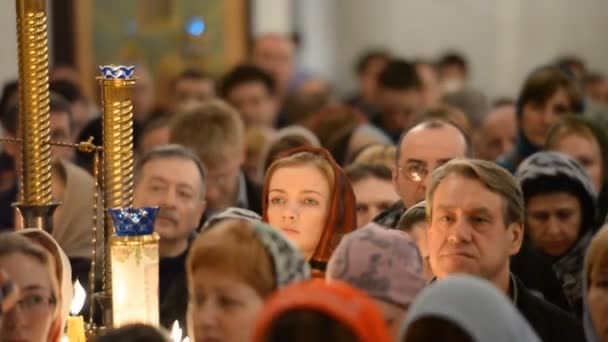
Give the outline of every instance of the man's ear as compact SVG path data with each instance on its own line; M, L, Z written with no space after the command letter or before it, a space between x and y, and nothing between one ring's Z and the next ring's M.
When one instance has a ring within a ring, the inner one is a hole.
M524 228L523 223L511 223L507 229L509 233L510 245L510 255L514 255L518 253L521 248L523 242L524 232Z

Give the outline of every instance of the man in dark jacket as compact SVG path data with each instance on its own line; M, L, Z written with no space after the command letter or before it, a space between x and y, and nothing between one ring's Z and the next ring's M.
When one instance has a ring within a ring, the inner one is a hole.
M452 159L466 157L469 149L467 139L460 129L449 123L438 119L426 119L415 125L410 129L402 134L397 149L396 167L393 173L393 184L397 193L401 199L392 206L374 218L374 222L390 228L397 229L398 223L405 210L424 200L426 189L430 180L430 175L433 170Z
M207 180L206 171L202 163L193 152L179 145L168 145L153 149L147 153L139 160L135 170L135 184L133 200L133 207L157 206L160 208L155 221L155 230L159 237L159 291L160 321L165 328L169 328L175 320L179 321L181 327L185 327L185 316L187 308L188 296L185 274L185 263L192 236L195 232L205 207L205 195Z
M486 161L461 159L451 161L434 171L426 198L429 220L427 229L430 263L438 281L452 274L461 273L479 276L491 282L508 296L534 329L543 341L585 341L580 322L561 309L533 294L510 271L510 257L518 252L523 240L524 205L522 192L515 178L507 171L494 163Z

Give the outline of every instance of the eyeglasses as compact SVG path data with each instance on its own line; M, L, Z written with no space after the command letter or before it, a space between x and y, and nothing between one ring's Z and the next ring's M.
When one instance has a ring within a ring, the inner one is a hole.
M414 182L420 182L430 173L427 167L420 164L411 164L404 167L398 167L400 174L404 177Z
M48 296L37 294L29 294L24 297L18 301L16 307L25 315L39 316L44 314L49 307L54 308L57 304L57 300L54 295Z

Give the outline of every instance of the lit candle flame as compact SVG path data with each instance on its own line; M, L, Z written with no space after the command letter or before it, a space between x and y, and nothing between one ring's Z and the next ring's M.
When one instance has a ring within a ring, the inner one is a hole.
M70 342L68 337L64 335L61 339L61 342Z
M73 315L77 315L81 311L85 301L86 295L84 288L83 288L78 279L77 279L75 283L74 284L74 297L71 304L71 308L70 313Z
M171 338L173 342L182 342L182 338L183 334L182 329L181 329L178 321L176 320L175 320L172 326L171 333Z

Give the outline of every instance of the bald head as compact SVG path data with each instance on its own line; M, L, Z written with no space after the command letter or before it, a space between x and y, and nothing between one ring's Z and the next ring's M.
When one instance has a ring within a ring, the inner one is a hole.
M295 46L293 41L288 36L274 33L260 36L254 41L252 59L253 63L273 76L278 86L278 91L284 94L293 76L295 65Z
M467 157L468 145L467 139L461 130L449 123L439 120L431 120L416 125L403 135L398 146L397 167L393 175L393 182L396 190L405 206L410 207L423 200L425 196L427 186L430 180L431 173L438 167L453 159Z

